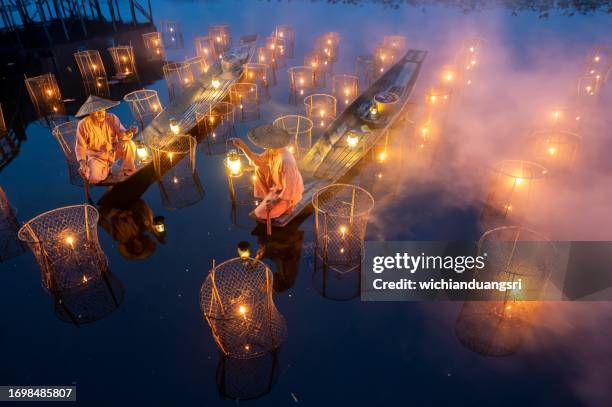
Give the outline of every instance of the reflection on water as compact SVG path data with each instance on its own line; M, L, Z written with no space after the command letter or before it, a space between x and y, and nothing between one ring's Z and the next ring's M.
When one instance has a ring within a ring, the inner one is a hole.
M239 400L246 400L258 398L264 396L269 393L278 378L279 372L278 366L279 352L275 350L258 357L249 359L240 359L228 357L222 354L218 363L216 374L217 387L220 395L225 398Z
M143 259L151 255L156 250L156 242L165 244L164 235L155 228L153 223L154 215L151 209L143 199L139 199L129 204L121 207L108 207L102 206L99 208L100 216L100 225L118 244L118 249L122 256L128 259Z
M78 325L95 322L107 317L117 309L123 301L124 295L124 290L122 285L118 278L111 271L107 271L93 279L89 280L87 284L70 289L52 291L56 314L61 320Z

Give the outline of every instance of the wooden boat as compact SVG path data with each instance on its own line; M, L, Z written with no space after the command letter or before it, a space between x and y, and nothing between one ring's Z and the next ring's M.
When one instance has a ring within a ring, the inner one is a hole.
M216 102L224 100L228 95L230 86L241 78L244 64L252 58L255 49L254 44L249 43L240 45L225 53L223 59L215 62L206 73L195 79L193 84L187 88L158 114L142 132L142 138L148 146L162 147L172 142L174 134L170 132L169 124L172 118L178 122L182 134L187 134L197 126L196 111L202 108L206 108ZM139 164L136 171L128 176L117 174L110 174L108 178L94 185L99 186L113 186L124 183L153 164L149 162L144 164ZM85 182L85 190L88 200L91 201L89 185Z
M304 182L304 191L302 199L291 212L273 220L272 226L284 227L311 204L312 197L316 191L339 180L366 155L402 113L410 97L423 62L427 52L416 50L409 50L402 58L365 91L339 116L330 124L326 131L298 163ZM392 112L377 117L369 112L374 103L374 96L382 92L391 92L399 97ZM348 133L357 134L359 140L357 146L349 146L347 139Z

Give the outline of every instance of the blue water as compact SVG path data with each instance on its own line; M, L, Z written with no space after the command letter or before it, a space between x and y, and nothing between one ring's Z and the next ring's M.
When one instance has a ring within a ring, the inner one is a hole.
M455 337L454 326L461 303L363 303L358 300L336 301L323 297L313 279L312 250L314 221L311 215L297 229L305 232L297 275L284 276L294 284L274 295L274 302L287 321L289 335L278 356L278 376L268 394L247 403L254 405L460 405L541 405L610 404L609 380L612 348L592 338L609 336L609 325L601 326L595 315L607 316L605 304L568 305L548 309L567 316L562 324L548 324L544 314L520 351L508 358L486 358L463 347ZM198 149L197 168L206 196L194 206L174 211L164 209L155 183L141 197L156 215L166 216L167 239L146 259L128 260L117 251L117 243L99 227L100 240L113 272L124 288L125 297L119 308L99 321L77 327L56 318L51 297L41 287L39 269L30 252L0 265L0 347L3 351L0 384L39 385L77 385L77 398L82 405L230 405L237 402L220 397L215 378L220 355L199 309L199 289L212 263L234 257L236 242L247 239L256 248L258 238L250 233L256 224L241 215L239 226L233 225L222 156L208 156ZM292 24L296 33L296 57L289 65L301 65L301 57L319 34L333 30L342 35L341 56L337 71L350 72L356 56L372 48L386 34L406 34L410 47L430 51L417 87L421 91L434 77L436 67L446 62L465 37L477 35L489 41L489 49L504 49L503 61L490 58L490 67L504 66L519 79L552 71L562 76L576 70L590 44L609 41L612 27L610 15L565 16L553 11L547 20L527 11L514 17L508 9L498 8L466 14L452 6L401 7L397 10L363 2L360 6L319 2L173 1L153 0L153 10L157 25L162 17L181 20L186 48L169 52L169 58L180 59L192 53L191 37L205 33L209 23L229 23L235 38L247 33L269 34L276 24ZM443 197L444 188L416 180L389 202L376 208L369 234L370 239L477 239L479 205L454 205ZM69 185L63 154L46 128L30 122L20 154L0 174L0 182L22 222L49 209L85 201L81 188ZM282 112L300 109L286 106L286 77L281 69L281 82L272 95ZM128 125L133 119L124 103L113 111ZM147 87L158 90L165 104L168 97L163 79ZM238 134L243 137L249 126L239 125ZM513 83L518 88L533 85L528 81ZM96 188L93 194L98 198L104 190ZM275 273L278 265L266 258ZM265 371L241 376L267 375Z

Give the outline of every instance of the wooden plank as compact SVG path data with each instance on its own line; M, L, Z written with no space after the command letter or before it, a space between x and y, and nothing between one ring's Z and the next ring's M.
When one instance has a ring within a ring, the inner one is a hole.
M279 227L285 226L305 209L310 206L312 198L317 190L337 181L341 178L365 156L402 113L409 100L426 53L423 51L409 50L403 58L399 61L361 95L331 124L323 135L308 152L299 164L304 180L304 189L302 200L294 207L293 211L273 220L273 225ZM360 118L364 108L368 107L373 96L382 91L392 91L400 96L400 107L382 128L371 128L363 136L357 148L351 148L346 144L345 135L350 130L360 130L365 121Z

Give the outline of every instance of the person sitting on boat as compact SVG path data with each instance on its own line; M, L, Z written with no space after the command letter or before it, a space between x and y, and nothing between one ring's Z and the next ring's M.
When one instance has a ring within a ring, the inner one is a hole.
M264 149L264 153L258 154L254 152L241 139L232 139L233 144L244 152L247 157L255 166L254 196L263 200L253 212L256 218L264 220L277 218L284 214L291 212L294 207L301 199L304 188L303 180L294 157L287 147L290 142L290 135L285 131L269 124L252 128L248 133L249 140L256 146Z
M75 151L81 175L91 183L99 183L107 178L114 163L119 159L123 159L120 174L127 176L135 171L135 157L136 147L132 139L133 135L138 131L137 127L133 126L126 130L116 115L105 111L120 103L95 96L89 96L85 103L81 106L75 116L80 119L77 128Z

